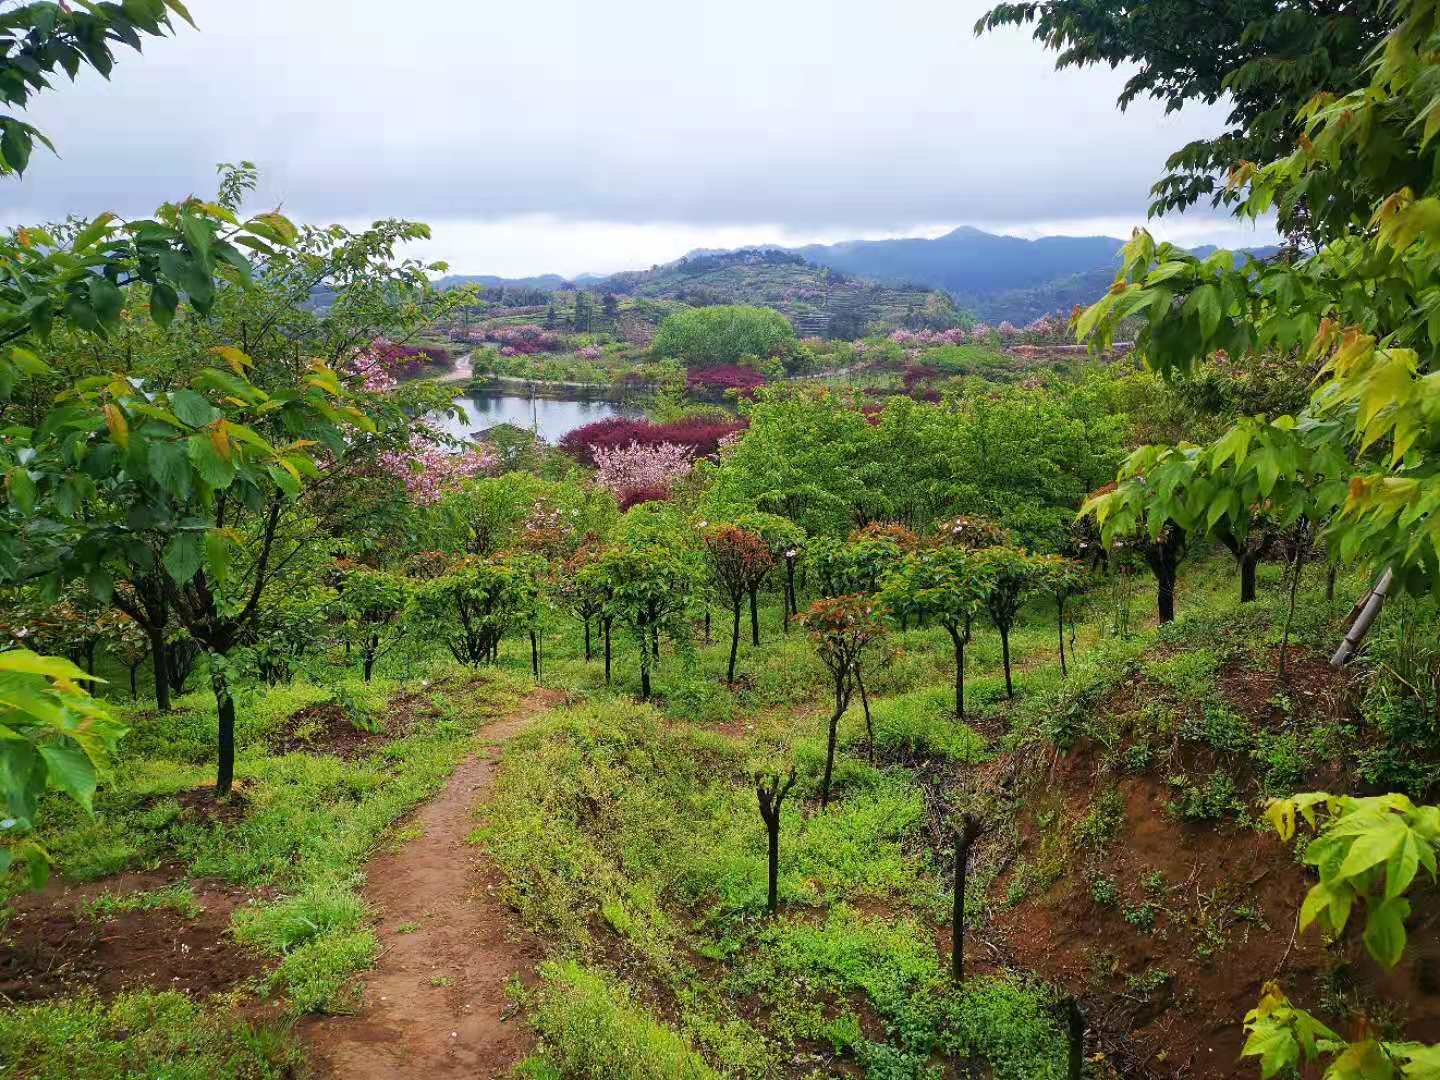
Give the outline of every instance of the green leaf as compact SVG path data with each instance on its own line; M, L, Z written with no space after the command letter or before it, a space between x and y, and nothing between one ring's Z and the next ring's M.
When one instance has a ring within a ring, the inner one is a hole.
M222 530L212 529L206 532L204 540L205 561L211 575L215 581L223 585L228 580L230 561L230 543Z
M70 661L60 657L42 656L24 649L0 652L0 672L39 675L62 681L96 680Z
M17 173L23 174L28 165L33 144L31 135L25 125L13 119L7 118L0 120L0 152L9 166Z
M1207 340L1213 336L1220 322L1222 315L1222 301L1220 290L1212 283L1197 288L1185 305L1186 310L1194 311L1197 315L1203 338Z
M187 441L187 454L201 480L206 486L217 490L227 488L234 478L235 472L233 463L221 455L207 434L198 434L189 437Z
M101 603L108 605L113 597L114 589L114 582L110 573L101 567L93 567L86 576L87 588L91 595Z
M63 743L47 743L39 746L39 752L47 766L47 777L51 786L68 794L88 812L93 814L93 796L96 789L97 777L94 765L86 754L76 745L67 741Z
M186 499L192 490L191 469L185 443L181 440L153 439L147 445L149 467L153 478L163 489L177 499Z
M179 299L177 292L170 284L160 281L153 286L150 299L150 310L152 319L163 329L167 329L173 321L178 307Z
M202 557L202 544L199 535L193 532L185 532L174 535L167 544L162 555L162 562L173 580L180 585L184 585L192 579L200 568Z
M1406 940L1404 921L1410 912L1410 902L1403 898L1389 898L1372 907L1369 912L1363 937L1366 948L1379 963L1388 968L1392 968L1399 962Z
M78 253L87 250L109 232L110 223L115 220L115 215L109 212L101 214L82 230L75 238L72 244L72 250Z
M192 390L178 390L169 394L169 403L176 416L185 423L196 428L206 427L220 418L221 412L202 395Z
M34 511L37 495L36 485L25 467L17 465L8 472L6 482L11 504L24 515L28 516Z
M102 325L113 326L118 320L124 305L124 296L116 285L104 277L97 275L91 275L88 282L91 307Z

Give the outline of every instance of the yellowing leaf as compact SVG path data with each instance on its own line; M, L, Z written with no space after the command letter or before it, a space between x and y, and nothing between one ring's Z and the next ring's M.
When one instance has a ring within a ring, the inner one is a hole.
M239 375L243 376L246 369L253 367L253 360L241 350L232 346L222 346L212 347L209 351L223 360Z
M103 408L107 428L113 441L123 449L128 446L129 436L129 430L128 423L122 410L115 403L106 403Z

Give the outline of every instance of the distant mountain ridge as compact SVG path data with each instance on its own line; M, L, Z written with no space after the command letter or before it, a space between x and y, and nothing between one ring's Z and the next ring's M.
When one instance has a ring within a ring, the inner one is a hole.
M603 277L585 274L571 282L552 274L520 279L467 276L442 278L442 286L473 282L493 287L522 286L551 291L579 286L596 291L686 299L680 292L716 283L703 280L702 268L716 269L715 261L747 254L751 262L767 253L782 254L814 268L825 268L878 287L910 295L904 303L916 303L916 296L938 289L983 321L1021 323L1095 301L1110 286L1124 240L1104 236L1023 238L989 233L964 225L939 237L849 241L792 248L770 245L726 251L698 249L677 260L642 271L627 271ZM772 279L751 295L744 280L719 281L724 301L779 306L772 294L784 286ZM791 272L804 279L800 307L813 311L818 298L813 273ZM1264 247L1247 250L1259 258L1274 254L1279 248ZM1208 245L1191 249L1199 258L1212 254L1216 247ZM896 299L889 296L881 307L894 311ZM701 302L722 302L701 291ZM790 260L776 260L772 265L790 265ZM800 298L790 293L790 307Z

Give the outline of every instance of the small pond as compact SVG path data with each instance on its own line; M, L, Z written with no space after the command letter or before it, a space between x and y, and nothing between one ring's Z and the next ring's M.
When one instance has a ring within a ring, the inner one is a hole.
M458 397L454 401L464 412L461 418L445 418L443 426L452 436L468 438L502 423L537 431L540 437L553 444L574 429L589 423L617 416L643 417L643 408L637 404L597 400L578 400L532 397L511 393L477 390Z

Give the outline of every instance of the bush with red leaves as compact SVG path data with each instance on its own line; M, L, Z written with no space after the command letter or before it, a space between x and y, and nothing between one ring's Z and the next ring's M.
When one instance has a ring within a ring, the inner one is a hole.
M632 442L645 446L673 443L691 449L696 458L714 455L722 439L746 428L748 423L740 418L726 420L696 418L661 424L642 419L613 417L576 428L561 439L558 447L581 464L594 466L594 450L597 446L612 449L628 446Z
M758 371L737 365L719 365L688 370L686 384L688 392L699 394L724 395L727 391L734 390L746 397L753 396L755 390L766 383L766 377Z
M927 364L912 363L905 367L902 382L907 393L913 392L919 384L928 383L935 379L940 378L942 374L939 369Z

